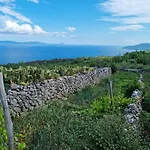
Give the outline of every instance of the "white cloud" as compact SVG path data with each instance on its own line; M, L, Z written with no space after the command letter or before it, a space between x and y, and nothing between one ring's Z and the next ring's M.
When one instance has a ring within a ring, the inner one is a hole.
M98 7L109 13L110 13L110 17L103 17L98 20L101 20L106 21L119 23L131 25L136 24L134 25L141 24L145 24L150 23L150 0L106 0L108 1L99 4Z
M3 28L0 28L0 33L11 34L16 34L31 35L36 35L45 34L49 34L45 31L40 27L36 25L33 26L33 27L29 24L21 24L21 25L15 22L11 21L6 21L3 26Z
M31 23L31 20L23 15L15 11L10 7L6 6L0 6L0 12L4 13L3 14L12 16L19 20L23 22L26 22Z
M37 25L35 25L31 22L30 18L27 17L20 13L15 10L16 9L15 4L14 5L15 0L0 0L0 3L4 3L7 5L1 6L0 7L0 13L1 11L0 20L0 34L8 34L25 35L46 35L58 37L64 38L69 35L68 34L67 32L47 32L42 29L42 28ZM76 30L74 27L68 27L68 29L71 33L72 32ZM39 3L39 0L28 0L26 1L31 1L35 3Z
M39 3L39 0L26 0L37 4Z
M48 4L50 4L50 2L44 0L43 3Z
M33 34L49 34L49 33L45 31L40 27L38 25L34 25Z
M108 0L105 2L100 4L100 6L101 6L107 11L111 13L115 16L139 16L150 15L150 1L148 0Z
M138 31L140 29L146 28L144 26L140 25L129 25L127 26L122 26L112 27L111 30L118 31Z
M1 3L10 3L16 1L14 0L0 0Z
M115 23L119 22L117 23L128 24L139 24L140 23L145 24L150 23L150 16L145 16L141 17L124 17L126 18L122 17L124 18L120 17L104 17L100 19L97 20L101 20L109 22L117 22Z
M67 36L67 32L53 32L49 34L53 36L65 38Z
M76 28L74 27L70 27L70 26L65 29L71 32L77 31L76 30Z
M73 39L77 37L76 35L71 35L69 36Z
M5 21L9 20L12 21L16 21L14 19L7 15L0 15L0 25L2 25Z

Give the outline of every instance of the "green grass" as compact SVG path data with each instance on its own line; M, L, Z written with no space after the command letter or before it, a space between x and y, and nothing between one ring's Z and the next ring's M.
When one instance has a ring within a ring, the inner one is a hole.
M89 86L70 97L67 100L59 101L58 100L50 102L47 107L42 107L31 112L26 115L21 117L14 120L14 126L16 134L21 132L24 136L23 140L27 145L26 149L29 150L79 150L143 150L147 150L148 144L142 139L141 132L135 134L131 131L125 134L124 128L130 128L128 125L124 124L124 120L122 117L122 111L130 101L125 97L124 92L124 88L130 84L133 79L138 79L139 74L135 73L123 72L118 72L112 76L114 96L114 108L108 109L108 105L111 107L109 100L108 93L108 79L102 81L98 84L93 86ZM144 122L149 120L143 118ZM121 109L115 109L121 106ZM121 99L115 97L123 97Z
M120 115L106 115L100 118L95 118L88 116L78 115L73 113L73 108L68 107L60 102L52 102L46 109L42 109L34 112L23 119L17 121L21 121L22 126L18 127L23 131L27 138L26 141L29 144L27 149L38 150L43 150L41 149L47 150L51 149L52 150L81 150L87 149L91 150L108 149L131 149L135 150L142 149L139 141L141 140L132 133L126 134L123 131L123 121ZM132 143L129 142L132 141Z

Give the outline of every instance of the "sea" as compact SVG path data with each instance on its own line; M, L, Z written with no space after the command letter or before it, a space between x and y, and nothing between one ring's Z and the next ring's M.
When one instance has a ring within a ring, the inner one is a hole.
M127 52L131 52L133 50L124 49L123 47L119 46L100 46L80 45L52 45L44 46L46 45L41 46L21 45L0 45L0 64L15 63L22 62L26 62L40 60L46 60L68 58L90 57L103 56L117 56L122 55Z

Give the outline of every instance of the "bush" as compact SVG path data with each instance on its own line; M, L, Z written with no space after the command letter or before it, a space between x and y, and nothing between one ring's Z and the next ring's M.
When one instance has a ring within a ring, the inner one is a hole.
M124 95L129 98L132 96L133 91L136 91L134 90L139 89L140 91L141 87L140 83L136 80L135 80L133 81L128 85L125 87L124 88Z
M119 113L123 111L124 111L125 107L129 104L133 102L133 100L132 99L128 99L121 96L114 96L113 99L111 99L107 96L108 97L104 96L106 97L100 97L96 99L92 102L90 107L79 111L75 111L79 114L83 114L92 116L96 116L103 115L105 113L110 113L114 112Z
M117 66L115 64L111 64L110 68L111 67L112 74L116 73L117 69Z
M108 150L141 150L145 149L140 145L142 145L141 141L142 141L139 135L139 133L135 134L130 128L130 127L125 125L124 123L124 119L121 118L121 116L115 115L108 115L103 118L99 120L95 123L93 127L94 127L91 135L91 139L95 149ZM128 132L125 131L125 128L128 129Z
M124 125L124 120L118 115L106 115L102 118L103 117L98 117L94 118L89 116L83 115L74 114L72 110L62 103L54 102L45 109L41 109L31 113L20 120L19 120L21 125L19 130L24 130L29 135L26 135L28 139L28 149L37 150L68 150L100 150L98 149L107 150L142 150L140 138L137 134L137 137L131 130L129 133L125 133L124 128L128 128Z
M8 140L8 139L6 131L4 119L2 110L0 107L0 150L8 150L8 142L7 144ZM16 134L15 139L15 144L17 148L17 150L23 150L26 146L26 145L22 140L23 137L25 137L21 134Z
M145 141L150 148L150 113L143 111L142 115L141 116L141 121L140 119L143 133L143 136L146 141Z
M5 126L5 124L3 116L2 110L0 107L0 150L7 150L7 140L8 140L6 131Z
M148 112L150 113L150 97L148 98L149 97L144 97L142 104L143 109Z

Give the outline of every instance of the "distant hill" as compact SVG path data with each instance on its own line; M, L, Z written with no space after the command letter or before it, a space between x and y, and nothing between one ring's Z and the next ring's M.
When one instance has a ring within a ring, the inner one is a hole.
M18 46L16 47L20 46L18 47L22 46L20 47L26 47L27 46L31 47L34 46L32 47L37 46L65 46L67 45L63 43L53 44L47 43L34 41L24 42L9 41L0 41L0 48L3 47L8 46L6 47L10 46L8 47L13 46Z
M17 45L47 45L47 43L39 42L33 42L35 41L27 42L22 42L8 41L0 41L0 45L6 45L10 44Z
M150 50L150 43L140 43L142 44L131 46L127 46L123 48L127 49L138 50Z

